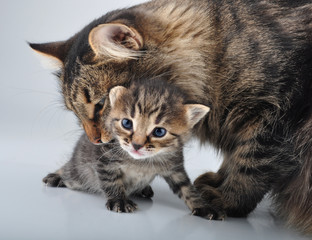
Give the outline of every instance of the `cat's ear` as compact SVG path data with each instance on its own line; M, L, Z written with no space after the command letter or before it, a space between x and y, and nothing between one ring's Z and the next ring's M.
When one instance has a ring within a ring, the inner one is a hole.
M40 43L41 44L33 43L28 43L31 48L45 58L42 59L45 59L49 61L50 65L54 65L51 67L55 67L58 68L63 66L64 64L65 59L68 53L69 49L70 46L69 41L58 41L60 42Z
M116 99L118 99L127 89L125 87L121 86L117 86L113 88L112 88L109 93L110 104L112 108L113 107L116 101Z
M105 57L122 58L137 58L140 54L140 50L143 45L143 40L140 34L134 29L127 26L123 24L115 23L110 23L106 24L102 24L92 29L89 35L89 43L97 58Z
M210 108L204 105L198 104L186 104L185 106L186 116L188 121L188 125L191 127L192 127L202 119L210 110Z

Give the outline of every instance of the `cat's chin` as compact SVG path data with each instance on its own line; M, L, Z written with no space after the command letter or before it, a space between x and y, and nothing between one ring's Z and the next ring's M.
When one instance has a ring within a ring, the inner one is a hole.
M139 151L127 150L127 152L132 158L137 159L145 159L150 158L155 156L157 154L151 153L141 152Z
M128 152L129 155L134 159L138 159L138 160L142 159L146 159L151 157L152 156L141 154L143 155L137 155L136 153Z
M122 145L122 149L126 151L133 159L145 159L154 157L159 153L148 152L140 150L142 151L137 151L132 148L127 147Z

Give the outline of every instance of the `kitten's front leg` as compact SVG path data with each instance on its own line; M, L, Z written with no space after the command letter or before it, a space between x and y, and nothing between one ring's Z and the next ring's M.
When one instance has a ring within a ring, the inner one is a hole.
M97 170L102 189L106 195L108 199L106 205L107 209L113 211L118 212L122 212L131 213L137 209L137 205L127 197L124 185L122 179L122 172L118 169L107 169L108 167L103 164L98 164L98 168Z
M130 200L131 199L116 197L118 198L111 198L107 200L106 206L108 210L117 212L121 213L122 212L130 213L134 212L137 208L137 204Z
M63 181L61 175L57 172L53 173L49 173L46 177L44 177L42 181L47 185L45 186L58 187L66 187L66 186Z
M192 185L190 180L187 175L183 166L179 166L174 168L172 172L163 176L166 181L169 185L173 192L178 195L182 199L183 199L186 204L192 212L193 215L195 215L211 219L224 219L224 215L220 208L212 207L201 198L200 194L196 188Z
M134 193L135 198L136 197L143 198L149 198L149 199L153 197L154 195L154 193L151 186L150 185L146 186L143 190L141 190L138 192Z

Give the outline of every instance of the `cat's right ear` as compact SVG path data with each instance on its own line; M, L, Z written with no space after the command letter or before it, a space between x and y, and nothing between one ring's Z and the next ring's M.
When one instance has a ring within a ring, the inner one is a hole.
M210 110L210 108L204 105L200 104L185 104L185 110L188 122L188 124L191 128L203 118Z
M117 59L124 59L126 58L131 59L136 58L141 55L139 50L143 47L143 40L141 36L135 29L119 23L110 23L106 24L101 24L91 30L89 34L89 44L91 47L97 58L109 57Z
M70 46L68 41L57 41L59 42L42 43L36 44L38 43L28 43L31 48L40 55L44 57L43 60L47 60L48 60L49 64L49 67L58 68L60 68L64 66L65 59L68 53L69 49Z
M112 88L109 93L110 104L112 108L113 107L116 101L127 89L125 87L121 86L115 86L117 87Z

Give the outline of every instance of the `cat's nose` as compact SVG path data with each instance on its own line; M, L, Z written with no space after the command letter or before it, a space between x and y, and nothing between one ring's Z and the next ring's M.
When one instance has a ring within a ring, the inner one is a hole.
M142 145L134 143L132 143L133 148L137 151L144 146L142 146Z
M99 144L103 143L101 140L101 138L95 138L93 142L95 144Z

